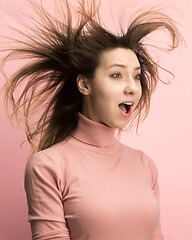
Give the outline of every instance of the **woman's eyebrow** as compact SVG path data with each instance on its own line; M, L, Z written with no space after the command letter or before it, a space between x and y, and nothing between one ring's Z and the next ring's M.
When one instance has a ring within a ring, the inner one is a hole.
M127 66L122 64L113 64L107 68L116 67L127 68ZM140 70L141 68L139 65L137 68L136 66L134 70L137 71L135 70Z

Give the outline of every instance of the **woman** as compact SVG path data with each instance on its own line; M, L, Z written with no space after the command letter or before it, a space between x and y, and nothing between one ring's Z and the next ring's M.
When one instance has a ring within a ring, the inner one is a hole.
M158 70L159 66L150 56L143 41L148 34L163 27L168 30L172 39L170 51L177 47L181 38L173 20L164 14L154 9L139 14L132 22L126 30L117 35L113 34L101 25L99 10L93 1L88 5L81 0L79 10L79 20L76 26L72 23L73 16L67 1L62 8L67 10L62 21L55 18L48 14L43 7L36 9L42 21L37 23L30 35L22 33L28 40L20 42L21 46L11 50L5 61L15 54L34 59L13 75L5 86L5 102L13 105L13 115L18 121L18 115L22 106L25 122L27 139L34 149L33 154L29 157L25 171L25 188L28 206L28 215L33 239L37 239L110 240L158 240L163 239L160 221L158 171L153 160L143 152L124 145L119 142L116 134L136 122L138 130L139 123L145 119L149 111L150 101L151 96L159 79ZM18 99L13 98L15 90L21 83L25 84L21 94ZM35 113L38 118L35 125L31 123Z

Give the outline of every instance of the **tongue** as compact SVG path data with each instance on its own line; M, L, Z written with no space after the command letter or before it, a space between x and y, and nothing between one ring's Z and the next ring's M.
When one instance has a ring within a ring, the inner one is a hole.
M119 104L119 108L126 114L127 112L126 108L124 104Z

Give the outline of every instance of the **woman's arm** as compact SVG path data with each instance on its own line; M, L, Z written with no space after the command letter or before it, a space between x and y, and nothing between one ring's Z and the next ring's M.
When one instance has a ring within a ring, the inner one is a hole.
M158 204L160 204L160 189L158 179L158 170L156 165L152 158L151 158L147 155L144 152L143 155L143 161L147 163L148 167L147 167L148 169L151 181L151 185L153 192L154 195L157 200ZM159 217L159 221L156 228L153 233L150 240L163 240L164 238L162 233L160 219L160 215Z
M161 226L160 219L159 222L155 231L152 236L150 240L163 240L164 238L162 234ZM154 194L157 199L157 200L159 204L160 195L160 191L158 181L156 181L154 190Z
M64 207L62 201L63 197L62 194L64 186L64 180L61 173L62 172L61 168L58 163L49 157L43 156L36 152L28 161L26 165L25 172L24 186L26 193L28 208L28 220L31 224L32 238L34 240L53 240L57 239L70 240L69 233L64 215Z

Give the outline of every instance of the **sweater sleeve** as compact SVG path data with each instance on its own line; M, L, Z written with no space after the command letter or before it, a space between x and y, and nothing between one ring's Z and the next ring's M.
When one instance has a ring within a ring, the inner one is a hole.
M62 169L58 162L47 156L41 156L44 154L35 153L28 161L25 168L24 186L26 194L28 207L28 222L30 222L32 235L32 240L56 240L54 239L69 240L69 232L64 215L64 207L62 201L63 198L64 180L62 176Z
M164 238L162 234L160 219L159 218L159 222L155 231L152 236L151 240L163 240ZM157 182L156 185L154 189L154 193L159 203L159 195L160 197L159 193L160 193L159 189L159 185Z
M158 170L154 161L148 155L144 154L143 156L145 160L147 160L150 173L151 177L152 188L155 196L159 204L160 204L160 189L158 179ZM159 217L159 221L157 226L153 234L152 235L150 240L162 240L164 239L161 228L160 218Z

